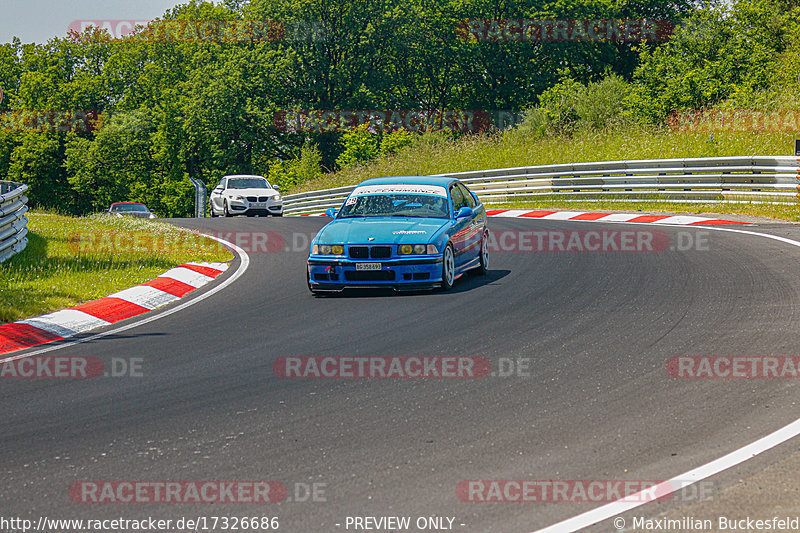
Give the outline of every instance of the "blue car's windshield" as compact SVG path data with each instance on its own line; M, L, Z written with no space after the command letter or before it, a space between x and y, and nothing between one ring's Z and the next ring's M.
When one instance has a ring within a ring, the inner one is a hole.
M449 212L446 198L440 196L404 194L382 194L378 195L352 196L346 200L337 218L370 217L393 217L449 218Z

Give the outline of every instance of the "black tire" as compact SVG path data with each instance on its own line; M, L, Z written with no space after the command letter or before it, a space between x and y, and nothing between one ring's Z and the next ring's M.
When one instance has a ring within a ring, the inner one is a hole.
M228 209L228 205L226 200L225 202L224 200L223 211L225 217L230 217L232 216Z
M453 247L451 243L448 243L443 254L442 269L442 276L441 291L448 291L452 288L455 281L455 265Z
M480 262L479 267L475 268L475 272L480 275L486 275L488 271L489 261L488 238L488 232L485 232L482 238L481 243L480 258Z

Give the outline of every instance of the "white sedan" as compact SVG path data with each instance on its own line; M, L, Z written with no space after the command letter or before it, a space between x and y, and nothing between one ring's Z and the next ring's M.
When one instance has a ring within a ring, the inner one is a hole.
M244 215L251 216L262 215L283 216L283 203L277 186L272 186L263 176L249 175L230 175L224 177L210 195L210 208L212 217L221 216L228 217L238 215Z

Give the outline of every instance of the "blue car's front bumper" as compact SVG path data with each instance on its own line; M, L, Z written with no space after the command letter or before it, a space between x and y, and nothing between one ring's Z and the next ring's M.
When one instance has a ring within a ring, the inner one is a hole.
M309 286L314 291L340 291L346 288L393 288L399 290L411 290L438 287L442 280L442 256L424 255L406 259L360 260L356 261L345 257L311 256L308 261ZM357 263L381 263L381 270L357 270Z

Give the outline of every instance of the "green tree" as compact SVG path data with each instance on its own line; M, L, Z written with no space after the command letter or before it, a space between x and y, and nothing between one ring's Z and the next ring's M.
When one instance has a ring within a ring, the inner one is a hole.
M379 141L376 134L370 132L366 126L362 125L347 132L342 136L343 151L337 159L336 162L339 167L344 169L366 163L376 158L379 153Z

